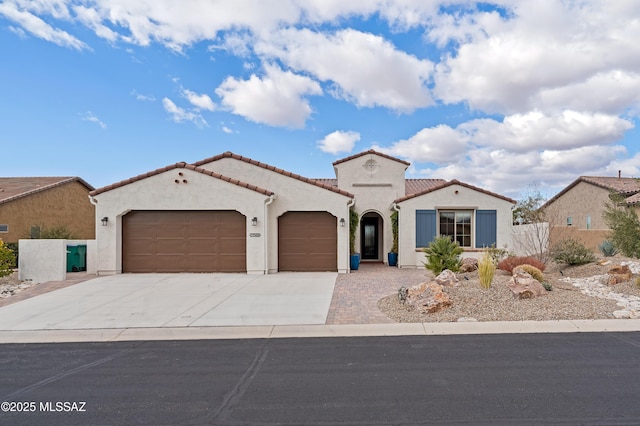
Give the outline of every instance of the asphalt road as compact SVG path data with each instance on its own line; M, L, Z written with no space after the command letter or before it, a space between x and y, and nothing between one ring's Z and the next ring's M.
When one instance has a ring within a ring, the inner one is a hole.
M37 425L136 424L159 425L201 424L314 425L528 424L640 424L640 333L610 333L340 338L59 344L0 345L0 401L4 401L0 418L1 425Z

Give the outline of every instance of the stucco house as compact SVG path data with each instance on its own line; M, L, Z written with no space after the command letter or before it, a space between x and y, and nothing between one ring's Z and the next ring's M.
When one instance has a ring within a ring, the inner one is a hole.
M421 250L438 234L446 234L460 242L468 256L477 256L483 247L493 244L500 246L511 244L511 210L515 204L514 200L455 180L425 179L404 179L409 162L371 150L333 162L336 179L311 179L229 152L190 164L178 163L92 191L91 198L96 207L96 232L99 275L127 272L241 272L263 274L284 271L349 271L349 209L354 208L360 218L356 248L361 253L363 262L385 262L393 241L390 217L394 210L399 212L399 238L398 267L421 267L424 256Z
M37 238L41 229L64 226L78 239L95 239L95 207L88 202L88 195L94 188L81 178L77 177L0 177L0 239L8 243L14 243L21 239L33 237Z
M622 177L620 172L617 177L595 176L581 176L574 181L545 203L541 208L545 209L547 218L551 228L550 239L552 245L562 239L567 238L575 238L582 241L587 247L595 250L600 243L607 238L609 230L603 218L606 203L610 201L610 194L615 193L621 195L625 204L640 214L640 179Z

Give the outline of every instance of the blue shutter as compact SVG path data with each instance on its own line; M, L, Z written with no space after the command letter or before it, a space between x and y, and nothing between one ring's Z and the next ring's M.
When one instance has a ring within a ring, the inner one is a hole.
M497 243L497 219L496 210L476 210L476 248L489 247Z
M436 210L416 210L416 247L427 247L431 241L436 237Z

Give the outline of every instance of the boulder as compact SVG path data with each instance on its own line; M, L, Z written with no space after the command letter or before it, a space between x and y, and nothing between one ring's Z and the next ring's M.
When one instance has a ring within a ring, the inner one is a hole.
M536 280L528 273L520 269L521 270L515 270L512 277L507 285L514 294L514 296L520 299L528 299L546 294L546 291L540 282Z
M609 268L608 272L607 283L609 285L613 285L624 282L632 280L632 273L628 265L616 265Z
M464 258L461 263L460 269L460 273L461 272L465 273L472 272L478 269L478 260L474 258Z
M443 270L435 279L436 283L442 286L449 287L455 287L459 284L459 280L453 272L447 269Z
M414 307L421 314L437 312L446 307L451 306L452 303L449 297L444 291L442 286L433 281L420 284L409 289L406 304Z

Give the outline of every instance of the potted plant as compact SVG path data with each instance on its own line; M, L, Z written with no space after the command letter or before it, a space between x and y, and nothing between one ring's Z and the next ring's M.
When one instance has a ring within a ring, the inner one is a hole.
M396 210L390 215L391 219L393 239L393 244L388 255L388 262L389 266L396 266L398 257L398 211Z
M359 215L354 209L350 209L349 227L350 239L350 270L356 270L359 268L360 258L360 254L355 252L355 243L356 233L359 222Z

